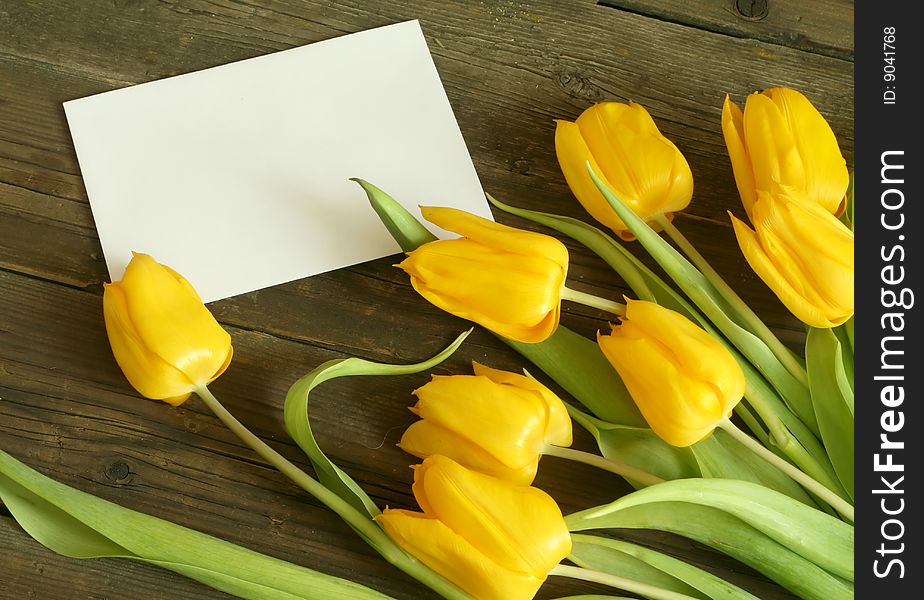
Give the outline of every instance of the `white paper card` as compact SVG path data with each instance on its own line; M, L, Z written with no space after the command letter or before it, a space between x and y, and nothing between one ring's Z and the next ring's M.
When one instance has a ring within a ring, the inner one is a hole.
M400 252L370 207L363 190L348 178L361 177L379 186L419 216L418 204L453 206L490 218L490 210L417 21L409 21L213 68L67 102L64 106L111 279L120 280L133 250L148 253L186 276L207 302Z

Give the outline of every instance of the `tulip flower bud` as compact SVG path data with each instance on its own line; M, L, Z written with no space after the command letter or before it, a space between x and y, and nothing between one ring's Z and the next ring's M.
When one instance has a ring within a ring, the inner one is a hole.
M431 381L414 392L419 401L411 411L423 418L406 429L399 444L402 449L420 458L442 454L470 469L526 485L533 481L540 456L546 444L569 446L572 441L571 421L564 404L554 393L534 379L514 373L492 369L473 362L475 375L434 376Z
M452 314L475 322L498 334L513 340L530 343L543 341L555 331L559 323L561 292L564 285L568 266L568 252L563 244L552 236L512 228L451 208L422 207L423 217L442 228L460 234L463 238L430 242L409 253L399 267L409 274L414 289L434 305Z
M756 273L795 316L808 325L821 328L834 327L847 321L854 314L854 234L832 214L797 190L780 188L771 193L759 191L750 212L754 230L730 214L739 244L746 259Z
M423 512L388 509L376 517L390 537L411 554L474 597L483 600L524 600L532 598L549 573L571 550L571 538L559 508L551 497L541 490L468 470L445 456L434 455L415 468L413 492Z
M686 447L708 436L720 422L726 419L743 396L745 385L743 372L733 356L722 344L682 315L652 302L628 300L626 314L620 325L614 326L611 335L598 334L598 343L605 356L618 372L651 429L666 442L677 447Z
M135 253L121 281L104 285L103 307L106 329L115 359L130 383L141 395L177 406L186 400L197 387L211 382L224 372L232 358L231 338L212 316L188 281L167 266L159 264L150 255Z
M783 88L772 88L749 95L743 111L726 96L722 114L722 127L736 182L745 210L750 216L759 191L770 192L774 183L796 190L833 215L838 212L849 184L849 174L835 137L828 123L805 96L794 90Z
M590 178L586 165L587 161L622 201L646 222L661 214L671 219L673 212L683 210L692 199L693 179L688 163L673 143L662 135L646 110L634 102L625 103L608 102L594 105L583 112L575 122L557 120L555 143L558 160L569 187L582 205L596 220L610 228L622 239L631 240L635 237L613 210ZM658 229L657 222L648 224Z

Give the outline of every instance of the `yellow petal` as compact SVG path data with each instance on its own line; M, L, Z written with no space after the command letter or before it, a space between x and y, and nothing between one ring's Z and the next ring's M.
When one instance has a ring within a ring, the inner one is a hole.
M226 365L231 349L230 336L221 327L195 294L190 292L191 286L178 280L173 274L148 255L136 254L128 266L120 285L125 294L126 311L139 340L150 353L155 354L181 372L195 385L208 383Z
M769 191L774 183L804 189L806 181L805 168L793 134L778 107L769 97L759 93L753 93L747 99L743 119L744 136L753 167L756 191Z
M805 96L797 91L785 88L773 88L764 90L763 94L772 100L780 112L788 130L792 132L793 140L804 165L805 181L805 191L810 200L822 206L828 213L835 214L845 195L849 182L849 173L833 132L825 119Z
M659 214L683 210L690 203L693 187L692 174L686 161L674 144L660 133L647 111L639 104L603 103L587 109L576 121L582 136L616 194L641 218L646 221Z
M502 253L466 238L431 242L410 253L399 266L411 276L411 283L415 290L436 306L454 315L474 321L508 338L526 342L536 342L546 339L557 328L560 312L560 291L565 279L565 271L555 262L543 257Z
M641 329L646 337L660 344L674 365L689 378L702 382L709 382L718 389L722 405L721 412L726 415L744 394L745 380L743 372L732 354L715 338L689 319L677 312L651 302L628 299L624 324L628 323Z
M375 518L393 540L419 560L475 598L482 600L527 600L532 599L546 577L504 569L482 554L477 548L436 519L428 518L423 514L400 510L387 509Z
M455 375L451 376L434 376L431 381L414 392L418 399L416 412L425 420L463 436L481 448L509 469L521 469L535 462L542 450L547 419L547 410L543 401L531 392L495 383L486 377Z
M488 559L504 568L543 577L571 551L571 540L559 508L549 496L537 488L513 484L504 480L468 470L446 457L436 455L430 457L415 469L413 490L416 498L428 516L438 519L481 551Z
M674 365L660 344L642 336L624 336L615 334L631 331L633 327L627 323L614 331L613 335L598 334L598 343L604 354L620 375L640 411L653 431L666 442L676 447L685 447L697 442L710 434L718 423L727 415L722 400L714 387L688 377Z
M572 442L572 426L571 419L564 404L559 397L546 387L533 378L503 370L494 369L473 361L473 369L476 375L484 376L497 383L531 391L539 395L547 407L548 411L548 418L545 436L545 443L565 447L570 446Z
M806 324L816 327L830 327L835 326L823 314L820 310L807 302L803 296L799 294L779 271L761 247L754 232L731 214L732 220L738 243L747 261L756 274L770 287L785 306L798 318Z
M594 171L604 179L609 187L613 188L600 166L593 157L576 123L558 120L556 124L555 143L558 161L569 187L582 206L593 218L618 234L627 231L627 227L604 198L592 180L587 169L588 160Z
M605 356L618 372L647 422L657 435L672 445L682 447L692 444L709 435L715 427L740 402L745 386L744 375L734 356L717 340L683 315L651 302L628 300L626 314L619 326L614 326L610 335L598 334L598 343Z
M563 271L567 271L568 263L568 253L566 247L556 238L543 234L510 227L454 208L421 206L421 212L425 219L447 231L451 231L485 246L508 253L526 256L546 258L559 266Z
M398 445L403 450L422 459L437 454L446 456L470 469L524 485L530 485L535 477L540 456L536 454L530 463L520 468L510 468L497 459L483 448L460 434L430 422L421 420L414 423L406 429Z
M802 193L792 189L785 192L780 188L773 194L760 192L753 211L756 234L739 222L733 221L742 251L754 270L792 312L804 322L817 327L829 327L842 323L853 314L853 234L822 206L804 197Z
M653 134L657 130L644 108L641 113L624 103L608 102L596 104L585 110L576 121L582 137L617 195L635 211L639 208L643 189L634 171L636 164L633 160L632 144Z
M727 149L731 162L736 183L745 210L750 216L750 210L756 199L756 194L753 167L744 140L743 114L740 108L726 95L722 113L722 129Z
M114 357L131 385L143 396L152 399L167 401L175 407L187 399L193 388L192 382L181 372L147 349L141 340L128 313L126 295L119 283L104 285L103 305L105 325Z

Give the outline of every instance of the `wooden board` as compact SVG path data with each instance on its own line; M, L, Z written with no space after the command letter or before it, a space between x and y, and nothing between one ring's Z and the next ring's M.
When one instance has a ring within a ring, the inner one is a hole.
M586 218L564 184L552 148L553 118L573 118L594 101L631 99L642 103L687 156L697 181L694 203L674 222L793 348L802 343L802 328L767 291L740 257L724 211L741 212L718 124L725 92L739 100L755 89L784 84L804 91L829 119L849 162L853 153L852 64L846 5L826 26L802 19L809 45L784 43L793 30L769 17L756 29L717 24L712 3L702 2L702 10L680 10L692 3L622 3L615 8L584 1L380 2L180 0L167 2L90 0L66 7L49 0L2 4L0 16L0 447L50 476L113 501L315 568L361 581L398 598L425 598L427 591L385 563L318 504L256 458L194 400L176 409L139 398L123 379L109 352L102 325L101 296L106 270L60 103L66 100L259 55L407 19L418 17L486 191L511 204ZM306 463L284 432L280 405L286 389L298 377L325 360L354 355L376 360L416 361L435 352L469 325L433 308L416 296L390 258L214 303L211 308L233 336L236 360L213 388L234 414L292 461ZM321 388L311 416L323 447L383 505L411 507L409 458L393 446L410 420L411 391L427 379L423 376L337 382ZM168 573L123 561L72 561L43 550L6 517L0 517L0 543L9 550L0 572L0 598L220 598L220 594ZM538 482L570 512L628 492L621 479L546 458ZM674 536L636 531L625 534L731 577L763 598L788 598L787 593L731 560ZM437 373L464 372L471 358L511 370L524 367L523 360L490 335L480 330ZM570 243L574 288L617 297L625 291L622 282L584 249ZM589 336L607 320L595 310L567 306L563 322ZM542 598L602 589L550 580ZM590 436L578 435L577 447L592 449ZM498 213L499 221L522 226L524 222Z

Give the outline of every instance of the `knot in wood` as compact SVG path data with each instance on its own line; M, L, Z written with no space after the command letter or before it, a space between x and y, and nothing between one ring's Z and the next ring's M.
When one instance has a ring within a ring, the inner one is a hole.
M131 471L129 465L125 462L121 460L117 460L106 466L105 473L106 478L115 483L128 483L131 478Z
M600 89L590 81L589 76L572 72L566 71L564 72L559 72L556 79L559 87L565 91L569 96L580 99L587 100L594 102L600 101L603 95Z
M749 20L761 20L767 16L769 9L769 0L736 0L736 9L740 17Z
M531 162L527 159L522 158L514 160L511 164L511 170L517 174L526 175L530 175Z

